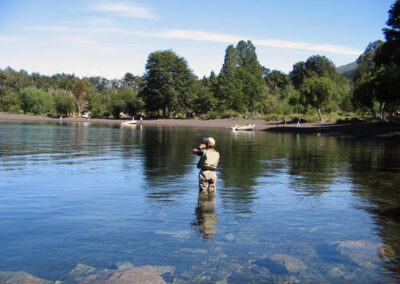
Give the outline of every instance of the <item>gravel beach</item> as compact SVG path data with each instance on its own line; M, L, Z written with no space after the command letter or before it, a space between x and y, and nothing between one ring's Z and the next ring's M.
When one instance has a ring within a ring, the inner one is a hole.
M265 131L281 133L298 133L320 135L338 136L344 138L369 139L387 139L400 140L400 125L393 123L358 123L338 124L334 122L324 122L304 123L299 127L294 123L289 123L285 125L281 123L277 125L275 121L267 121L259 119L250 120L244 119L214 119L210 120L196 119L144 119L142 125L147 126L184 127L223 129L230 130L230 126L241 125L256 124L255 131ZM35 116L19 114L13 114L4 112L0 112L0 123L13 122L60 122L60 118L53 118L42 116ZM128 119L97 119L73 118L62 118L62 122L68 123L71 122L87 122L97 124L120 124Z

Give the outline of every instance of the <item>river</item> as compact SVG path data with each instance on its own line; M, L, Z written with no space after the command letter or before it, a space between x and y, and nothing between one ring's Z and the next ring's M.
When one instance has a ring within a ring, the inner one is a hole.
M44 279L73 282L71 272L79 264L101 269L111 269L147 265L154 266L167 283L281 283L285 282L318 283L386 283L400 280L400 146L391 142L359 141L319 136L254 132L235 132L197 128L141 127L126 127L88 124L2 123L0 129L0 271L23 271ZM190 151L207 136L213 136L221 156L218 172L217 194L214 200L198 201L198 182L197 157Z

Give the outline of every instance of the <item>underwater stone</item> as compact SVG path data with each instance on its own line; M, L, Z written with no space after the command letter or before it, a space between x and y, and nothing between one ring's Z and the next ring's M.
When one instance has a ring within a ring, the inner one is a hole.
M329 272L329 275L332 277L344 277L345 275L345 273L337 267L332 268Z
M360 240L358 241L349 241L339 242L337 249L342 255L346 255L359 264L369 261L374 258L378 258L377 257L382 248L382 244L370 242L366 241Z
M34 284L51 284L52 282L34 276L28 273L22 271L18 272L0 271L0 283L5 284L23 284L27 283Z
M226 235L225 238L226 239L229 241L234 241L235 239L234 235L231 233L230 233Z
M307 269L307 266L300 260L294 257L287 255L282 254L278 254L271 257L272 258L270 259L279 264L285 265L286 269L290 272L299 272L299 271Z
M289 271L287 270L286 266L280 263L278 263L274 261L269 258L264 258L266 259L260 259L255 261L254 263L258 266L266 268L272 273L274 274L281 275L288 274Z
M162 275L168 273L173 274L175 270L175 267L173 266L156 266L154 267L158 274Z
M118 270L123 270L130 269L134 268L134 265L132 263L128 262L117 262L116 265Z
M105 271L97 274L93 274L82 279L77 279L78 284L137 284L167 284L164 280L157 272L154 267L148 266L142 266L131 269L122 271L115 270Z
M91 273L96 270L95 269L94 267L79 263L80 264L77 264L75 268L71 270L70 275L75 276L79 276L86 275Z

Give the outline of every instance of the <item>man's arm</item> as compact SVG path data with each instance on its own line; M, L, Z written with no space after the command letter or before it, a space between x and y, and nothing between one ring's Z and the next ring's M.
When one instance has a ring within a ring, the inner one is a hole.
M197 168L200 169L201 169L204 164L206 157L207 156L203 155L202 156L198 162L197 164Z

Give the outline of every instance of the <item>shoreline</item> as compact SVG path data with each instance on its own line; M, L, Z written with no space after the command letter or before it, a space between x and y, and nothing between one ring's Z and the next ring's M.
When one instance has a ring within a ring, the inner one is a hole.
M193 127L202 128L223 129L230 130L230 126L241 125L256 124L255 131L265 131L275 133L292 133L333 136L344 138L359 139L387 139L400 141L400 125L393 123L363 122L358 123L338 124L334 122L321 122L303 123L298 128L296 123L280 124L277 127L276 122L257 119L252 120L246 119L215 119L211 120L195 119L146 119L140 124L146 126L183 127ZM57 123L61 121L67 123L80 122L84 122L96 124L108 124L119 125L123 122L130 119L101 119L93 118L89 119L81 118L64 118L61 120L58 118L53 118L42 116L35 116L20 114L13 114L4 112L0 112L0 123L15 122L50 122Z

